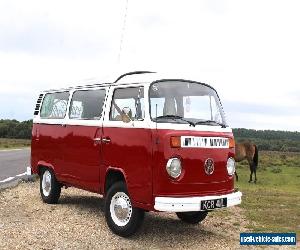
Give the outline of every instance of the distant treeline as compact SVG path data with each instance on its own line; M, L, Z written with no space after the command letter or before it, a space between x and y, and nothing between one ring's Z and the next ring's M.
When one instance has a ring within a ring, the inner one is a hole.
M236 142L247 140L254 142L258 146L259 150L275 151L294 152L300 152L300 132L281 131L267 130L257 130L251 129L237 128L233 130Z
M16 120L7 120L9 119L2 120L1 118L0 123L0 138L6 138L25 139L29 139L31 138L32 120L31 120L20 122Z
M260 150L278 151L295 152L300 152L300 132L281 131L267 130L258 130L239 128L234 128L233 131L235 138L237 142L245 140L250 140L257 144ZM31 137L32 120L20 122L16 120L7 120L0 120L0 138L30 139Z

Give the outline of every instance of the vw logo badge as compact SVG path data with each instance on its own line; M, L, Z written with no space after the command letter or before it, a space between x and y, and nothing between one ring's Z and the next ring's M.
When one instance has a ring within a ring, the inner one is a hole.
M214 171L214 163L213 159L210 158L206 159L206 160L204 164L204 168L205 172L207 175L211 175Z

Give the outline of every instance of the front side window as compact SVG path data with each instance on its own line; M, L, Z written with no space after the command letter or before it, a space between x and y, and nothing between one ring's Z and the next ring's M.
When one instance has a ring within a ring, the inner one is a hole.
M101 118L102 111L103 105L105 98L105 90L80 90L74 92L70 106L70 110L69 115L70 119L96 120Z
M200 83L181 81L165 81L153 83L150 87L149 93L150 103L150 109L151 119L157 122L186 123L195 124L222 125L226 125L225 117L217 93L210 87Z
M132 121L143 120L145 115L144 108L144 87L127 87L129 88L116 89L114 92L111 108L110 115L110 120L127 122Z
M45 95L42 106L40 114L41 119L42 118L55 119L62 119L64 118L66 114L68 101L69 97L69 92L59 92L55 93L49 93Z

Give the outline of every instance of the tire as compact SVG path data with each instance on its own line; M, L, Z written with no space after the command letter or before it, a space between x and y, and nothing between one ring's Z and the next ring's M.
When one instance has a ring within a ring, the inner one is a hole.
M61 185L57 180L52 170L48 168L44 168L41 172L40 177L40 192L43 202L50 204L55 204L57 203L60 196L61 190Z
M144 217L144 211L138 208L132 207L132 203L125 184L124 182L117 182L111 186L107 193L105 200L105 216L107 224L111 231L120 236L124 237L128 237L134 234L142 224Z
M176 214L178 218L187 223L191 224L195 224L199 223L205 219L208 213L207 211L197 211L195 212L177 212Z

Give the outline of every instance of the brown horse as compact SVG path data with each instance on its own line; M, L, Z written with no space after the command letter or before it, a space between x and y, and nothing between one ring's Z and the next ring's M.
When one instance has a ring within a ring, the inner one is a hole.
M250 168L251 173L250 176L249 183L252 182L252 175L254 172L255 178L254 183L256 183L257 179L256 175L256 171L258 164L258 151L257 146L249 141L245 141L247 142L237 143L236 142L235 149L235 161L238 162L239 162L245 159L248 161ZM235 172L236 179L238 182L238 177L237 172Z

